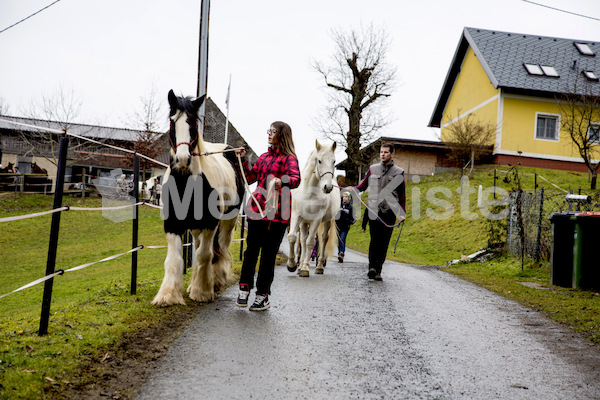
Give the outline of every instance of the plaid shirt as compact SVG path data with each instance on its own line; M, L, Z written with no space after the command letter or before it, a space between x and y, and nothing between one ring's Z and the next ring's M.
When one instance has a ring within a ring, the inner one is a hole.
M263 211L266 213L266 198L269 181L274 177L282 179L282 188L278 189L279 195L279 201L275 215L266 215L262 219L275 222L289 224L291 212L291 197L290 190L298 187L301 181L300 172L297 159L291 155L283 156L278 147L269 147L268 151L260 156L254 165L250 170L247 160L244 160L243 166L248 184L258 182L254 195ZM247 211L251 209L253 213L248 213L249 218L254 219L261 219L260 212L254 201L250 198L246 208Z

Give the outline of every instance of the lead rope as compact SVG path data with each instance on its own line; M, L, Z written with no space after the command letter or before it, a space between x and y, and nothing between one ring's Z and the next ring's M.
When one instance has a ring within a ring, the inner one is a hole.
M246 189L250 195L258 209L261 216L261 218L265 218L265 215L258 201L255 197L250 188L245 175L242 164L241 157L237 152L236 154L237 158L241 173L241 174L243 178Z
M365 206L366 210L365 212L371 211L377 215L377 219L385 226L392 229L401 226L397 239L395 243L394 249L393 253L395 254L400 237L404 226L404 219L403 221L399 221L398 223L394 225L390 225L386 223L379 217L378 213L376 213L370 208L368 206L365 202L364 203L360 197L361 196L357 196L360 202ZM336 187L340 189L345 189L337 185L333 185Z
M377 217L381 223L385 226L389 228L395 228L399 226L405 221L400 221L394 225L390 225L386 223L379 217L378 213L373 210L364 202L362 200L359 196L357 196L360 202L365 206L366 210L373 212ZM336 185L332 185L340 189L345 189L341 187Z
M271 180L268 185L267 196L267 201L265 206L267 215L274 215L276 211L279 200L279 192L275 188L275 181Z
M265 218L265 214L256 198L255 197L250 188L245 175L242 164L241 156L236 153L240 170L246 189L250 194L256 205L262 218ZM225 149L218 151L199 153L195 152L190 154L194 156L204 156L233 151L244 149L244 147L239 147L237 148ZM268 189L271 190L271 188Z

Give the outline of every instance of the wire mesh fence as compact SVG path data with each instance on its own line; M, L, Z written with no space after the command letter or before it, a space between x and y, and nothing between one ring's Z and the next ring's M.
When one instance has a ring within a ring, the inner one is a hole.
M549 260L552 242L551 223L550 217L554 212L575 211L600 211L600 194L579 191L576 196L568 196L563 191L543 189L538 190L518 191L510 192L506 230L506 242L508 251L517 256L527 256L536 260Z

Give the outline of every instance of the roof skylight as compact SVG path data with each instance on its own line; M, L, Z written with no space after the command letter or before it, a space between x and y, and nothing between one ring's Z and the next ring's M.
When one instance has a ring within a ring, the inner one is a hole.
M551 66L543 66L542 64L541 68L546 76L553 77L559 77L559 75L555 68Z
M592 71L585 70L581 72L586 76L586 77L588 80L597 81L599 80L598 76Z
M525 63L524 65L527 70L528 73L532 75L544 75L544 73L540 66L536 64L531 64Z
M545 76L558 78L559 75L555 68L551 66L541 65L537 64L525 63L523 64L527 71L530 75Z
M583 55L595 56L595 54L588 44L575 42L574 44L580 53Z

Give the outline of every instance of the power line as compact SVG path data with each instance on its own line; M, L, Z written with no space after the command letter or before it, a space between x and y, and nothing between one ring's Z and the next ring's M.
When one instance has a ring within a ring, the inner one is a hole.
M593 17L564 10L553 7L528 0L522 0L522 1L536 5L547 8L557 11L573 15L590 19L598 21L600 21L600 19L598 18Z
M17 22L5 28L0 31L0 34L13 27L23 22L41 12L53 5L57 3L62 0L57 0L43 8L36 12Z

